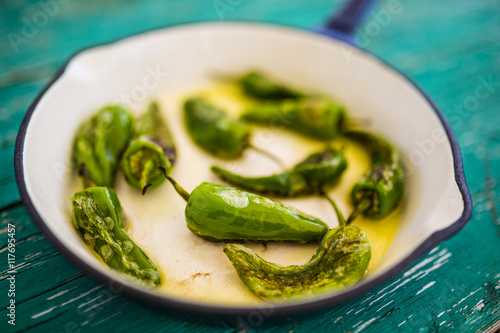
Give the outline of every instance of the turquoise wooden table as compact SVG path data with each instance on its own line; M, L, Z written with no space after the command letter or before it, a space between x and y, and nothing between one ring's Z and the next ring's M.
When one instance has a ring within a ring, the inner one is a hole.
M341 1L229 0L199 1L152 1L2 0L0 6L0 332L157 331L244 332L252 330L294 332L325 331L354 332L420 331L424 332L497 331L500 324L500 218L498 214L500 198L500 110L500 3L495 0L459 0L381 1L371 12L357 31L358 43L408 74L431 95L451 123L461 145L467 179L474 202L474 212L470 223L456 235L433 249L405 271L383 285L360 298L318 314L300 318L289 318L278 324L270 322L264 312L247 318L240 318L236 327L214 319L201 322L191 316L186 320L153 310L122 295L113 286L101 285L76 268L49 244L31 220L20 199L14 177L13 152L17 130L30 103L69 56L79 49L150 29L186 22L210 20L246 20L272 22L305 28L318 26L341 5ZM7 242L11 226L15 227L16 251L15 286L9 276ZM10 298L8 292L15 292L15 326L8 323ZM388 16L381 13L396 4L399 10Z

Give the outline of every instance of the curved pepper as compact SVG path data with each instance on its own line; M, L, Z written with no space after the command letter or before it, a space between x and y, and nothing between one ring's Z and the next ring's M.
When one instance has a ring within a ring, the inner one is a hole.
M317 139L324 140L330 140L336 138L343 133L346 121L346 113L343 107L324 97L316 96L297 99L291 99L261 103L250 108L243 113L242 118L247 121L254 122L269 126L277 126L287 128Z
M353 226L340 226L329 231L324 237L318 249L309 262L303 265L282 266L268 262L243 245L235 244L229 244L224 247L224 251L241 279L254 294L262 299L278 301L298 297L312 296L352 285L364 275L371 257L371 247L364 232L360 228Z
M304 96L302 93L293 90L287 87L274 82L265 76L261 73L252 71L246 74L240 78L238 82L242 88L244 93L249 96L253 98L260 99L277 99L296 98Z
M169 174L175 163L176 157L176 149L170 132L163 118L160 113L158 105L154 102L152 102L145 113L135 121L135 126L134 137L130 143L122 158L122 168L126 179L129 184L137 189L141 189L144 195L148 188L157 188L166 180L158 170L160 166L166 169Z
M345 134L350 138L359 142L370 152L372 163L371 169L356 182L351 192L351 198L355 208L348 220L348 224L360 213L368 217L375 219L379 219L384 217L392 211L402 199L404 191L404 180L402 160L399 150L385 140L377 136L363 132L353 131Z
M187 226L191 231L210 241L282 241L309 242L319 240L328 230L327 225L320 220L296 210L287 207L264 197L225 186L211 183L204 182L194 189L191 194L182 189L173 179L165 175L173 185L177 192L184 198L187 203L185 211Z
M123 211L114 190L106 187L91 187L76 193L72 198L73 212L73 224L80 233L85 241L103 260L109 267L123 274L135 281L146 286L158 286L161 282L160 275L155 265L143 251L130 239L122 229L123 225Z
M210 169L222 179L229 183L251 191L263 194L288 197L318 193L326 186L338 180L341 175L347 166L347 161L343 152L332 148L328 148L320 152L312 154L291 169L279 174L261 177L244 177L218 167L214 166Z
M200 98L189 98L184 104L184 119L188 132L195 143L204 150L216 156L226 158L235 158L241 156L244 150L250 146L250 126L241 121L232 119L222 110L208 103L204 100Z
M98 186L103 186L112 187L114 183L116 173L121 155L126 148L132 135L133 118L129 111L122 107L112 105L103 108L92 117L81 125L77 133L73 146L73 157L79 169L85 168L85 171L92 181ZM89 186L84 177L84 186Z

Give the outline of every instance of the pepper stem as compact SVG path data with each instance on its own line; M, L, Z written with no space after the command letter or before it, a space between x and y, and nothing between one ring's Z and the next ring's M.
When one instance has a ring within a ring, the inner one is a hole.
M327 199L333 207L335 211L338 218L339 226L347 226L348 224L345 219L342 213L336 204L333 199L332 199L322 191L320 193L323 197Z
M143 170L141 174L140 185L142 189L142 195L145 195L146 192L149 187L152 186L152 183L149 183L149 178L150 174L154 171L155 167L154 162L150 160L145 163Z
M267 151L257 147L251 144L249 144L248 147L249 148L254 150L260 154L268 158L277 164L283 169L286 169L286 166L283 161L274 155Z
M190 194L181 187L174 179L167 175L167 172L165 168L161 167L159 167L159 168L167 179L168 179L173 186L176 191L186 202L189 200Z
M371 205L370 200L365 198L357 204L352 212L348 218L346 224L349 225L359 214L360 213L366 210Z

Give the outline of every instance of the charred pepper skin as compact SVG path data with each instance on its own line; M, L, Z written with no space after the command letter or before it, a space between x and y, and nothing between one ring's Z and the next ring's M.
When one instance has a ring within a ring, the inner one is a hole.
M165 179L159 169L160 166L166 169L169 174L172 169L176 160L176 150L173 138L162 115L156 102L152 102L145 113L140 117L136 119L135 126L134 136L123 156L121 165L127 182L132 186L143 191L143 195L148 188L154 189L164 183Z
M404 177L402 157L398 149L387 141L375 135L364 132L356 131L351 131L345 136L362 144L369 152L371 156L372 164L371 169L356 182L351 192L351 199L355 207L355 211L348 220L354 219L358 212L372 219L380 219L386 216L395 209L403 197L404 191Z
M247 190L266 195L270 195L284 197L293 197L302 195L317 194L326 186L330 185L339 179L347 166L347 161L342 151L331 148L310 155L291 169L281 173L262 177L245 177L215 166L210 169L223 180L231 184Z
M152 287L160 285L161 281L159 272L155 265L142 249L137 246L127 235L122 228L124 224L122 208L114 190L106 187L90 187L77 193L72 197L73 213L73 223L87 245L91 247L103 260L109 267L123 274L128 278L141 285Z
M237 81L245 94L251 98L263 100L276 100L302 97L304 94L273 81L261 73L254 71L246 73Z
M337 138L345 131L346 121L346 113L344 108L325 97L317 96L312 96L298 99L290 99L279 101L274 101L259 103L250 108L243 113L242 119L249 122L253 122L268 126L281 127L289 129L310 137L321 140L331 140Z
M224 247L224 251L241 279L254 294L261 299L280 302L296 298L310 297L332 291L349 286L361 279L365 273L371 257L371 247L364 232L360 228L353 226L340 226L329 231L324 237L318 249L309 262L302 266L294 265L285 267L266 261L245 246L238 244L229 244Z
M187 203L185 210L185 216L188 228L194 233L210 241L218 242L223 241L276 241L311 242L320 240L328 231L328 227L323 221L264 197L225 186L212 183L205 182L196 187L190 195L170 177L166 176Z
M84 166L88 175L92 182L99 186L113 187L116 173L119 163L122 154L126 148L132 135L133 118L128 110L120 106L110 105L102 109L89 119L82 124L78 130L73 146L73 157L77 166L81 171ZM84 187L88 185L84 179Z
M230 118L223 110L212 105L200 98L190 98L184 102L184 119L187 130L192 140L201 148L207 152L218 157L229 159L240 157L245 149L250 148L250 135L251 131L250 126L241 121Z

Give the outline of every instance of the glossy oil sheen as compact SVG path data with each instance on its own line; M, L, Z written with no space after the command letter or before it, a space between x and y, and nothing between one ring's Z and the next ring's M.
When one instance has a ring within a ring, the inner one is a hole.
M328 230L328 226L320 220L292 208L288 208L281 204L264 197L229 187L205 182L196 188L191 194L187 203L185 214L188 228L197 234L210 239L221 240L251 240L308 242L321 239Z

